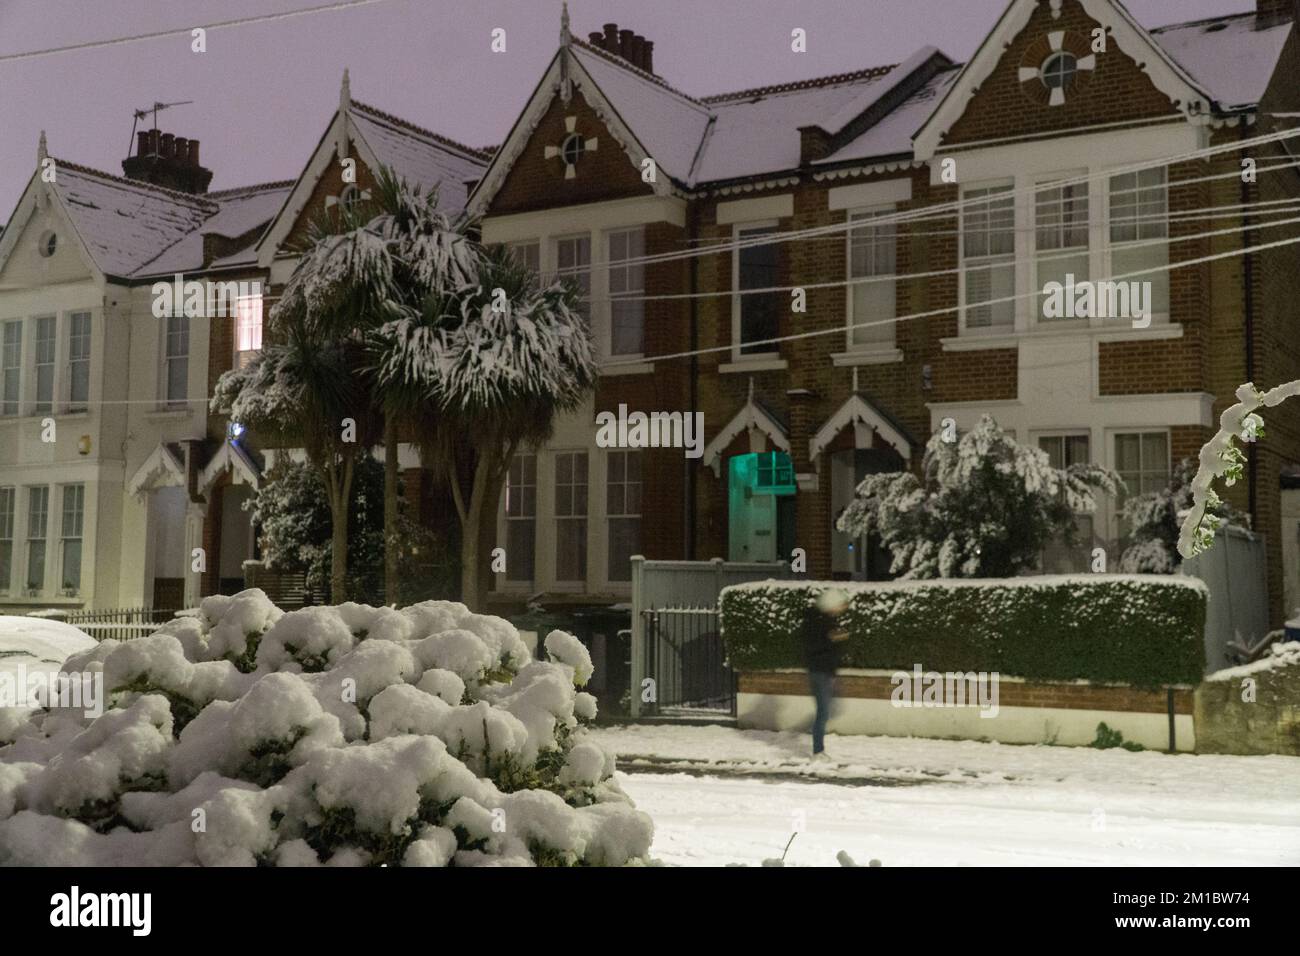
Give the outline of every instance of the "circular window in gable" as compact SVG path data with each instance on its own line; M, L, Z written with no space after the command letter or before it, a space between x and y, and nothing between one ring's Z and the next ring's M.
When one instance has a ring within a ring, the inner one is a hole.
M52 257L57 249L58 241L57 234L52 231L47 230L38 238L38 251L41 257L46 258Z
M568 135L563 142L561 148L561 155L564 163L571 167L576 166L578 162L585 153L585 140L581 135L575 132Z
M1062 50L1054 53L1046 59L1040 68L1040 78L1046 88L1050 90L1058 89L1068 90L1077 72L1077 59L1071 52Z

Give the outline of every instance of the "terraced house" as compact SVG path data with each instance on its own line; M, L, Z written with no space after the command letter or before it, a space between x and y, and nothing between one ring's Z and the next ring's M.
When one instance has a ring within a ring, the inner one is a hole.
M335 204L362 200L381 163L423 187L439 186L444 207L455 215L463 208L467 182L477 178L486 156L352 100L345 74L339 106L298 179L209 193L212 171L200 166L198 141L144 130L120 177L48 156L42 137L36 169L0 241L0 601L0 614L36 608L192 607L202 595L243 589L246 561L258 553L249 515L242 507L278 453L209 411L208 399L219 375L261 348L264 312L296 262L293 252L311 217ZM185 283L201 283L214 291L201 316L187 315ZM403 450L417 491L420 477L412 450Z
M1118 469L1132 493L1165 488L1178 461L1196 454L1242 381L1271 385L1300 376L1300 357L1286 282L1300 264L1295 245L1241 255L1242 248L1296 235L1260 219L1261 203L1294 201L1300 187L1291 140L1239 147L1237 143L1293 124L1300 104L1300 46L1292 1L1264 0L1251 12L1147 30L1113 0L1013 0L967 64L927 47L897 65L705 98L678 90L654 71L652 43L613 23L581 40L564 28L559 48L468 202L488 242L507 243L543 273L573 276L583 285L604 368L591 406L563 420L551 441L514 464L497 528L513 559L496 584L502 600L539 592L595 602L626 595L629 555L774 560L804 549L813 576L882 577L888 561L870 541L851 541L832 526L863 474L918 466L927 439L948 418L964 430L985 413L1062 465L1089 459ZM1279 408L1233 496L1266 537L1272 616L1278 618L1298 572L1282 545L1298 524L1283 517L1282 477L1300 461L1300 421ZM625 410L703 413L706 448L698 461L670 448L600 447L594 417ZM1040 293L1049 282L1132 275L1150 283L1147 318L1048 317ZM1124 534L1113 502L1080 517L1086 547L1044 555L1047 568L1084 568L1095 545L1117 556Z

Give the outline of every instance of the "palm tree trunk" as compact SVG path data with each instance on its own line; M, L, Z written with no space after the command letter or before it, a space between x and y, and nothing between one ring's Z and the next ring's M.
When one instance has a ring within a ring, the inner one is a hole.
M390 410L385 412L384 433L385 458L384 509L385 601L392 606L399 602L398 590L399 562L396 544L398 536L398 486L399 472L398 449L398 421L395 413Z
M461 600L474 611L482 605L480 565L481 561L480 542L485 499L490 467L489 463L480 458L475 464L471 495L465 511L462 529L461 556Z
M349 457L344 462L341 476L336 468L330 468L329 492L332 524L331 543L331 602L336 605L346 602L348 560L347 551L348 542L350 494L355 461Z

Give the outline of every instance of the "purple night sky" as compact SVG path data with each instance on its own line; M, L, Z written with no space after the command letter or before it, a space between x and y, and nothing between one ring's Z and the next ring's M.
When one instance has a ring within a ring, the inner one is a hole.
M0 223L8 218L35 163L38 131L46 129L51 155L119 174L130 137L133 109L161 101L194 100L160 115L161 129L202 140L203 164L214 170L213 190L296 176L313 150L337 102L341 70L351 68L353 97L477 147L501 142L558 44L560 0L391 0L376 5L209 32L207 53L192 54L188 35L0 63ZM1007 3L999 0L570 0L572 28L580 38L610 20L654 40L656 72L682 91L702 95L898 62L926 43L961 61L968 57ZM0 0L0 55L320 5L325 0L167 0ZM1128 0L1136 19L1149 26L1253 9L1253 0ZM792 54L789 33L796 25L808 31L808 53ZM494 55L489 48L491 29L507 29L508 52Z

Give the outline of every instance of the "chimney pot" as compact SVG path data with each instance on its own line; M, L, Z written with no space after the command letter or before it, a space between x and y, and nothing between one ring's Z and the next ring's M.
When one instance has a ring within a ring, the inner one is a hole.
M149 131L138 131L137 136L137 155L144 156L149 153Z
M160 150L159 155L165 158L174 158L174 134L168 133L163 133L160 138Z
M618 32L618 52L624 59L631 60L631 48L634 31L627 29L620 29Z
M604 35L600 32L591 32L589 35L589 40L592 45L602 49L604 48Z
M634 34L631 38L630 43L630 59L634 66L640 69L644 69L644 38L639 35Z
M176 136L174 142L174 154L178 164L188 165L189 161L189 142L186 137Z
M654 74L653 61L653 49L654 45L653 41L645 40L643 44L642 56L643 62L643 68L646 72Z
M196 139L190 139L189 143L188 158L190 166L199 167L199 151L200 141Z
M608 52L615 54L619 52L618 28L616 23L605 23L603 27L605 38L604 49Z
M152 156L158 156L160 147L159 141L160 134L157 129L153 129L148 132L149 139L147 155Z

